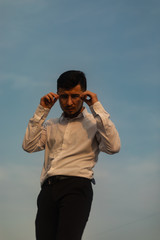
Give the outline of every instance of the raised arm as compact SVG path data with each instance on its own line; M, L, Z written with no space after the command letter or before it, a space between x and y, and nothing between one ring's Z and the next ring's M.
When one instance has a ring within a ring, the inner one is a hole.
M109 113L105 111L105 110L102 105L98 100L98 98L96 94L89 91L85 91L81 96L84 102L86 102L90 108L91 111L93 115L96 120L97 124L97 132L96 136L99 143L99 147L100 151L110 154L113 154L119 152L121 144L118 132L113 122L111 121Z
M26 131L23 141L22 148L26 151L31 153L32 152L40 151L44 149L45 148L46 138L46 128L44 123L46 118L47 117L50 110L53 106L57 100L59 96L56 94L52 92L49 93L41 98L40 103L33 116L29 121Z

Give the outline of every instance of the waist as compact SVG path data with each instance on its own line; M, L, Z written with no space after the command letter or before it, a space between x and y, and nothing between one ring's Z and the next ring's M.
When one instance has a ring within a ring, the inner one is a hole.
M46 186L52 185L58 182L69 179L77 178L86 179L90 181L94 184L95 184L95 179L93 178L94 179L83 178L85 177L73 176L60 175L56 175L54 176L49 177L43 182L42 187L42 188Z

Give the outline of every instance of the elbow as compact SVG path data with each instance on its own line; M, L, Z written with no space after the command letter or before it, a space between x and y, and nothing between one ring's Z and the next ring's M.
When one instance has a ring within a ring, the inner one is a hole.
M34 152L33 151L33 150L30 146L25 144L25 143L22 144L22 148L25 152L30 153Z
M28 148L26 147L24 143L22 145L22 149L26 152L30 152Z
M115 154L119 152L121 147L119 146L115 147L110 151L111 156L112 155Z
M44 145L42 146L41 146L37 144L32 144L32 142L23 142L22 147L23 150L29 153L32 153L43 150L44 149Z
M121 144L120 141L112 144L107 145L109 144L107 144L106 148L102 150L104 152L110 155L111 155L115 154L119 152L121 148Z
M115 154L119 152L121 148L121 144L120 140L115 144L113 145L111 149L110 154Z

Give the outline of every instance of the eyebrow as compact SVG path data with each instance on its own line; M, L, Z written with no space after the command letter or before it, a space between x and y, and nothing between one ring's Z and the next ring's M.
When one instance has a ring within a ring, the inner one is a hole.
M79 97L81 95L77 93L68 94L66 93L59 94L60 98L61 96L64 97L62 96L69 97L67 96L71 95L71 97L75 97L75 96Z

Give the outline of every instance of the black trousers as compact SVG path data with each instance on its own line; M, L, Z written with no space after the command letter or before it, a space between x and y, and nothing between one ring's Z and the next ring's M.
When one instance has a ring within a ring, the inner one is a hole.
M36 219L36 239L39 240L81 240L82 235L88 219L91 207L93 195L92 184L90 180L85 178L77 177L72 177L62 180L56 181L49 185L45 184L42 188L38 197L37 202L38 209Z

